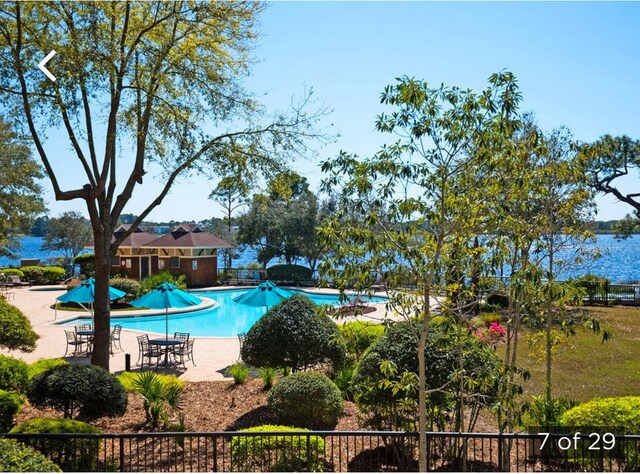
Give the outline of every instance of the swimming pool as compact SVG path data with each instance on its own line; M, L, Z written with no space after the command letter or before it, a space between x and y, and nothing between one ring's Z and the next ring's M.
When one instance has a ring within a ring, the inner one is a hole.
M225 337L236 337L238 333L247 332L254 323L266 312L265 308L248 306L236 303L231 300L253 288L243 288L241 289L194 292L195 295L212 299L218 303L216 307L188 313L169 315L169 333L180 332L189 332L192 336ZM111 326L118 324L127 329L165 334L165 316L113 317L116 313L112 313ZM335 305L339 304L338 294L317 293L295 290L289 290L295 293L303 293L318 305L326 304ZM387 298L379 297L372 297L370 301L374 303L386 302ZM63 323L68 325L78 324L81 319L76 319ZM81 320L86 323L86 319Z

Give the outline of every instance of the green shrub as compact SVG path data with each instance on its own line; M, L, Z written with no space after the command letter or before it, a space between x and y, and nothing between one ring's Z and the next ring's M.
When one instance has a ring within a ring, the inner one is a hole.
M21 280L25 278L25 276L23 272L19 269L15 268L6 268L8 269L4 269L0 270L0 275L8 276L9 275L17 275Z
M312 278L312 273L311 269L300 265L292 264L279 264L267 268L267 277L269 280L280 281L286 281L297 282L309 280Z
M145 294L156 289L156 287L162 283L168 282L173 284L180 289L187 289L186 275L182 274L177 275L166 271L161 272L147 277L140 284L140 290L141 294Z
M552 428L558 426L564 413L576 406L578 402L574 400L563 398L557 398L553 399L549 402L545 396L535 396L529 404L525 406L525 412L523 418L523 427L530 427Z
M284 378L277 383L267 397L268 405L276 414L282 422L296 426L312 428L326 428L335 426L343 412L343 401L339 388L326 376L318 372L299 372Z
M30 321L21 310L5 301L4 299L0 298L0 346L12 350L18 350L26 352L32 352L36 347L36 342L39 336L33 331Z
M128 278L110 278L110 286L114 288L122 291L126 293L126 295L124 298L125 301L130 301L137 298L141 292L141 284L136 280Z
M295 371L328 362L332 363L336 369L345 361L345 349L337 326L328 316L316 314L316 305L305 295L294 295L273 307L250 328L241 350L242 360L255 367L290 367Z
M154 429L158 427L160 420L164 421L165 427L171 425L170 415L177 415L181 427L184 428L184 419L182 415L182 405L184 390L184 383L176 379L163 379L155 373L150 371L138 373L134 381L134 390L142 396L144 404L143 403L147 422L151 424L151 428Z
M93 276L95 273L95 253L86 253L76 257L74 263L80 266L80 273L87 276Z
M21 268L26 280L32 281L36 284L54 284L58 283L64 279L66 272L62 267L54 266L47 267L31 266L21 267Z
M568 283L574 287L580 290L582 294L588 297L587 304L593 304L597 296L603 297L609 293L610 279L599 277L592 274L588 274L577 278L570 279Z
M274 383L276 375L276 369L269 367L264 367L259 369L259 374L262 381L264 389L267 390L271 389Z
M28 367L26 363L22 360L0 354L0 389L5 390L10 390L23 393L26 389L29 380Z
M0 390L0 433L6 433L12 428L14 416L19 413L24 403L23 399L19 393L2 390Z
M488 327L493 323L500 323L502 319L502 317L499 313L489 312L490 313L486 313L482 314L482 320L484 325Z
M73 418L76 413L85 418L97 418L103 416L119 416L125 413L128 401L127 394L118 379L107 371L97 366L85 364L64 364L52 368L32 378L28 386L27 395L31 404L37 407L51 407L64 411L65 418Z
M122 385L126 392L133 393L138 393L139 388L136 384L137 380L139 380L140 376L143 372L123 372L116 376ZM184 389L185 382L174 375L156 373L155 375L162 384L167 385L175 385Z
M368 417L367 423L374 429L413 429L416 418L416 410L412 408L400 416L397 409L400 401L408 407L407 401L417 402L417 388L418 361L417 348L422 324L413 320L392 324L380 339L370 347L357 364L352 383L354 399L363 413ZM449 383L458 371L459 346L462 348L462 360L466 383L469 391L464 393L466 408L491 406L497 394L501 360L489 346L467 331L460 332L455 325L443 322L434 321L430 324L425 352L426 368L426 385L428 390L443 388L429 394L427 400L430 416L431 430L444 429L446 413L455 407L456 385ZM394 387L385 382L393 382L412 386L403 379L412 374L415 382L411 390L394 391ZM396 369L394 374L385 373L382 369L385 361L392 362Z
M232 376L235 384L243 384L249 379L250 373L250 368L245 364L241 362L237 362L229 367L229 372Z
M57 464L65 471L96 471L98 466L99 439L78 437L67 439L52 439L44 443L39 443L37 437L24 442L28 445L32 443L43 455L55 459ZM71 433L76 434L102 434L100 430L87 423L75 420L47 418L38 418L23 422L12 429L11 434Z
M354 367L345 366L341 368L333 375L332 379L340 391L342 397L346 400L353 400L353 392L352 385L353 375L355 370Z
M282 435L244 436L234 436L231 440L231 452L233 465L236 470L247 472L319 472L324 470L323 462L325 447L324 441L321 437L313 435L287 436L287 432L305 432L309 430L279 425L263 425L242 430L240 431L250 433L261 432L286 433Z
M347 352L352 355L357 359L375 342L384 334L384 325L362 321L350 321L339 326L340 333L345 344Z
M11 439L0 438L0 472L61 472L60 468L55 464L47 459L43 454L30 447Z
M568 427L611 427L620 428L623 434L631 434L640 433L640 397L636 396L627 396L623 397L603 398L596 398L588 402L579 405L565 412L560 419L560 425Z
M501 309L509 306L509 298L506 294L498 293L491 293L486 299L486 303L492 307Z
M65 364L69 364L64 359L56 358L42 358L28 365L28 375L29 379L30 379L54 367Z

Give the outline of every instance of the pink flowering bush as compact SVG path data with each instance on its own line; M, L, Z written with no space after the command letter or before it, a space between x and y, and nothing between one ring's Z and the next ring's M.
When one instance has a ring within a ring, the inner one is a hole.
M481 330L475 330L474 335L484 342L486 342L494 346L496 346L499 342L503 342L504 338L506 335L506 328L502 325L496 322L492 322L487 329Z

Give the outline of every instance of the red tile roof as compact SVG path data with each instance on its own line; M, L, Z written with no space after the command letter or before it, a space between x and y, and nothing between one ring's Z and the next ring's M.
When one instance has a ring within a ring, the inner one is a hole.
M144 248L155 247L181 247L185 248L194 247L217 248L231 248L232 246L228 243L208 232L173 232L163 235L142 245Z

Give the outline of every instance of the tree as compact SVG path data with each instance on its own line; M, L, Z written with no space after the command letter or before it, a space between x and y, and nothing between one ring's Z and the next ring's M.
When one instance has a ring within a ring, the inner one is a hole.
M45 235L47 229L48 221L49 220L48 216L40 216L35 219L31 229L31 233L33 236L42 237Z
M519 125L515 115L520 98L515 77L509 71L491 75L488 87L480 93L448 86L432 87L426 82L406 77L399 78L396 84L387 86L382 95L382 102L393 110L378 116L376 130L394 135L394 143L384 146L371 158L362 159L344 152L322 164L329 176L323 183L323 191L338 193L338 213L318 229L331 254L321 266L322 272L341 290L351 285L360 291L369 291L376 275L381 275L390 298L388 309L407 319L416 318L421 321L416 349L418 363L419 469L426 472L427 393L425 349L432 314L432 297L441 291L451 294L456 288L445 288L440 277L445 267L444 257L459 249L455 261L462 261L463 246L458 246L459 240L468 241L480 233L481 211L489 197L497 191L489 181L486 188L478 187L478 178L490 164L491 158ZM396 290L411 284L415 291L407 294ZM456 382L464 384L463 371ZM464 414L464 405L459 405L459 412Z
M249 190L249 181L240 177L227 176L220 180L217 186L211 193L209 197L222 206L224 214L223 222L226 226L225 233L222 237L230 244L234 245L236 240L235 233L233 232L234 212L248 204L247 197ZM232 268L233 253L233 249L225 249L225 268Z
M92 229L89 221L82 216L79 212L73 211L63 213L60 217L49 219L47 229L41 249L44 250L60 252L64 258L65 266L69 274L73 274L76 258L91 241L92 237Z
M110 305L108 291L111 263L121 242L163 201L176 180L194 170L224 176L231 156L236 160L236 168L270 172L280 170L287 161L311 152L308 140L327 138L314 132L315 123L325 111L306 112L311 105L310 94L289 113L279 113L270 118L239 81L249 70L251 59L249 55L255 36L255 21L263 6L253 2L148 2L35 3L5 2L0 7L0 93L17 121L25 123L58 201L85 200L94 236L96 281L94 350L91 363L109 368ZM63 187L45 139L45 130L53 125L69 141L76 166L84 176L71 190ZM150 200L129 228L112 241L113 231L125 207L149 170L159 170L153 179L161 184L161 191ZM53 82L33 66L34 59L53 49L58 53L49 67L59 72ZM122 149L131 150L131 156L122 155Z
M316 240L315 231L317 224L318 203L317 198L310 190L306 179L295 172L286 171L275 176L270 182L266 193L254 195L247 212L238 218L239 229L237 238L239 243L258 247L258 259L265 268L271 259L282 256L287 264L295 263L300 257L312 256L310 261L314 261L313 253Z
M30 149L27 141L18 135L4 119L0 116L0 256L13 256L13 252L19 247L19 243L15 237L15 233L28 233L33 219L45 210L44 204L40 195L42 191L37 180L43 177L42 170L38 163L32 158Z
M598 140L590 144L582 145L582 152L587 161L588 174L591 186L597 191L606 194L611 194L620 201L633 207L637 216L640 217L640 192L625 193L618 184L624 177L640 170L640 140L634 140L627 136L614 137L610 135L605 135Z

